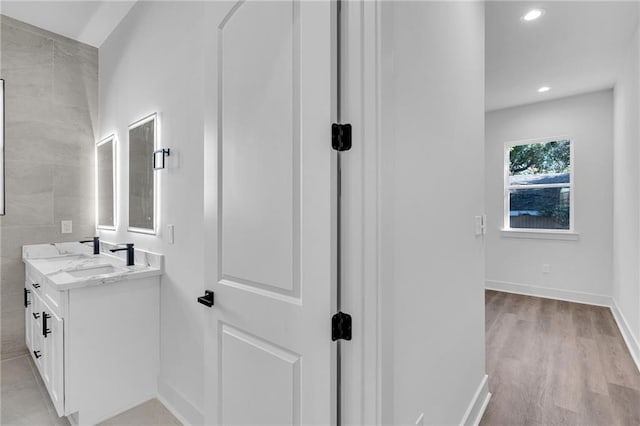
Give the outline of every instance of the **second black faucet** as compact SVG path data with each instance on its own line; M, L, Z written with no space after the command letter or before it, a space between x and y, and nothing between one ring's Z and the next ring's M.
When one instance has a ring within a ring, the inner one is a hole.
M114 252L126 250L127 252L127 266L133 266L134 264L134 244L132 243L126 243L126 247L123 247L109 250L112 252Z
M96 236L91 240L86 240L80 241L80 243L84 243L93 242L93 254L96 255L100 254L100 245L99 238L100 237Z

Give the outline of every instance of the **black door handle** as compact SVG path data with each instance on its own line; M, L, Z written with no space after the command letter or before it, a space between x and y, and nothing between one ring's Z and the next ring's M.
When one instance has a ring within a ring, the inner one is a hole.
M36 358L37 359L41 357L42 355L41 356L40 351L35 350L34 352L33 350L34 355Z
M32 315L34 318L35 319L39 319L40 317L40 313L34 313L36 312L32 313Z
M32 286L35 288L40 288L40 284L38 283L32 283Z
M31 291L25 288L24 291L24 307L27 308L31 303L28 299L28 295L30 292Z
M198 297L197 301L202 304L208 307L212 307L214 304L214 292L209 290L205 290L205 295L203 296Z

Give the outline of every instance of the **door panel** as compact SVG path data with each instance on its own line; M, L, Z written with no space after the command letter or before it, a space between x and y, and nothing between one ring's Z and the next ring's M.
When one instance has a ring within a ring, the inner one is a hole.
M43 353L44 349L42 333L42 310L44 306L40 297L36 291L32 290L31 294L32 298L32 315L35 314L37 318L32 316L31 325L31 337L32 353L37 352L41 355L37 359L34 355L34 361L42 375L44 366L43 361Z
M27 306L25 306L25 337L26 345L29 351L32 351L32 336L33 328L32 323L35 319L32 317L33 307L33 297L27 283L25 283L25 295L27 303Z
M220 356L224 367L222 371L222 388L224 392L221 409L221 424L254 424L256 418L264 425L279 425L300 424L300 404L299 396L300 388L300 356L277 347L263 340L223 324L221 332ZM234 361L239 359L243 360L242 364ZM246 408L253 407L252 411Z
M46 338L43 339L43 378L46 384L54 406L59 416L64 415L64 394L63 335L63 320L55 315L51 310L45 308L42 313L46 312L49 316L47 320L47 328L49 332Z
M242 1L234 4L207 3L208 16L217 29L211 35L207 69L215 84L208 86L206 98L214 99L207 107L205 121L205 227L208 241L217 242L205 247L206 265L204 287L215 291L215 305L208 311L205 339L206 364L205 399L207 424L281 425L328 424L332 422L331 386L333 373L330 328L332 310L333 266L332 257L333 231L331 124L332 100L331 2L281 1Z
M219 252L222 278L230 281L289 295L299 296L299 201L299 106L297 4L292 2L245 2L234 7L221 25L219 31L219 74L221 94L219 111L221 162L220 172L221 246Z

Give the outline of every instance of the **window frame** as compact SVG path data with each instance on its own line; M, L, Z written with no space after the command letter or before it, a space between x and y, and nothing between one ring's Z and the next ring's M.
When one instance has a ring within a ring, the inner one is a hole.
M574 180L575 172L575 147L574 139L567 135L559 135L561 136L537 138L533 139L512 141L504 143L503 170L503 198L504 202L503 209L503 231L510 233L535 234L575 234L575 184ZM509 185L510 148L518 145L541 144L564 140L569 140L570 159L569 183L542 184L526 185ZM569 188L569 229L533 228L514 228L510 227L510 190L517 189L524 189L565 188Z

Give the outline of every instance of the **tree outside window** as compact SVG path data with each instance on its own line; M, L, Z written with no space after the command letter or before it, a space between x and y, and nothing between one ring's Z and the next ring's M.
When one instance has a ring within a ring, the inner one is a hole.
M505 158L507 175L505 181L505 227L509 229L523 229L572 230L572 155L571 142L568 138L529 143L513 143L506 146Z

